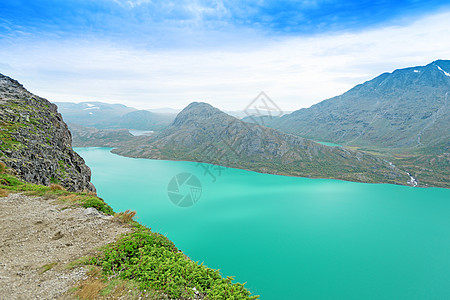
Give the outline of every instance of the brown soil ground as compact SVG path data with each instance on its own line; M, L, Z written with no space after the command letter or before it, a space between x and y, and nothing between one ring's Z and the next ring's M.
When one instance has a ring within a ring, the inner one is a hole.
M113 220L111 216L105 216L92 209L76 208L69 208L57 203L53 200L16 194L11 194L6 197L0 197L0 300L21 299L50 299L67 298L67 291L78 282L87 278L87 269L84 267L68 268L68 264L84 256L94 254L97 248L114 241L122 234L130 231L127 227Z

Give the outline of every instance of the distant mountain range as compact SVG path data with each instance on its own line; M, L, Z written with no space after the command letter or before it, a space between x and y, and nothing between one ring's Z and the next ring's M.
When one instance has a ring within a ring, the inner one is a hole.
M125 156L158 159L184 160L211 163L223 166L247 169L267 173L311 177L334 178L356 181L401 183L405 184L409 177L403 171L391 166L388 162L368 154L349 150L339 147L328 147L300 137L283 133L273 129L243 122L205 103L194 102L189 105L181 112L177 116L173 123L155 137L151 137L136 139L134 143L127 143L112 151Z
M146 110L140 110L120 104L111 104L100 102L83 102L79 103L63 102L55 102L65 121L69 123L100 129L120 129L159 130L167 126L172 122L176 115L175 113L171 113L172 110L168 109L154 110L160 112L153 112Z
M342 95L323 101L308 108L301 109L277 119L268 120L267 125L285 132L316 140L327 141L350 146L366 146L384 148L416 148L427 147L440 148L439 152L449 152L450 130L450 104L449 100L450 84L450 60L438 60L425 66L414 67L396 70L391 73L385 73L371 80L356 86Z
M168 126L174 120L176 115L182 110L170 108L158 108L154 109L140 110L120 104L111 104L100 102L82 102L78 103L66 102L55 102L64 118L64 120L72 125L80 125L86 127L91 127L99 129L126 129L149 130L160 130ZM224 111L228 114L240 119L249 119L248 115L259 114L254 108L247 111Z

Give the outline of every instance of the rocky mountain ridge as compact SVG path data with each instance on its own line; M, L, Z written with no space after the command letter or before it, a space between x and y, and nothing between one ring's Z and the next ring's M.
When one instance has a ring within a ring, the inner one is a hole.
M332 178L365 182L385 182L406 184L408 179L405 172L389 165L389 163L373 156L339 147L330 147L313 142L313 141L254 124L248 124L228 115L206 103L193 102L180 112L173 123L155 137L149 137L113 150L114 153L126 156L157 159L185 160L210 163L228 167L241 168L266 173L309 177Z
M87 190L95 192L95 188L90 181L91 172L81 157L72 150L72 137L56 106L48 101L29 92L17 81L0 74L0 160L17 172L18 176L28 182L45 185L52 183L58 183L71 191L80 191Z
M366 146L384 148L438 148L438 152L449 152L450 128L450 60L437 60L425 66L419 66L396 70L391 73L385 73L373 79L358 85L341 95L321 102L310 107L301 109L277 119L266 122L269 126L285 132L316 140L327 141L350 146Z

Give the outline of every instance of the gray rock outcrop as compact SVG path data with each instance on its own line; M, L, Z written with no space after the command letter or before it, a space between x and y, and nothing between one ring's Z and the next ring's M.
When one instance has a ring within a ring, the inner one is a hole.
M28 182L45 185L52 183L58 183L70 191L80 191L87 190L95 192L95 188L90 181L91 172L83 160L72 148L72 137L56 106L48 101L29 92L17 81L0 74L0 160L16 171L18 176Z

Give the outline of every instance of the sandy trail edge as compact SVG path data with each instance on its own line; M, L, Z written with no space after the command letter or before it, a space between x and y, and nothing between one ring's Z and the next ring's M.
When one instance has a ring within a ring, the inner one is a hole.
M0 299L56 299L63 296L76 282L86 277L86 268L80 267L70 270L66 269L66 264L86 255L93 254L96 248L114 241L123 233L127 233L129 229L108 217L83 208L66 208L52 200L18 194L11 194L7 197L0 198ZM43 273L43 265L57 263L54 267Z

